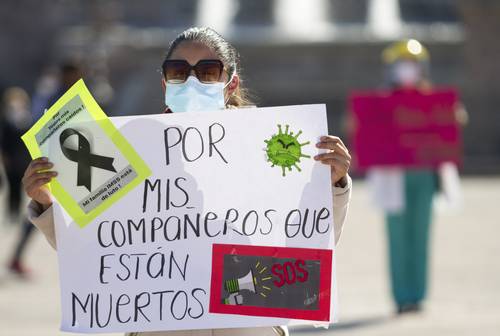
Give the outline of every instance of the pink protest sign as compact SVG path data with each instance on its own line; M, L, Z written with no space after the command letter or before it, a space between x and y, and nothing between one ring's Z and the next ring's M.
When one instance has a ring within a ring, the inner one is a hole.
M458 93L451 88L423 92L414 90L358 92L352 93L349 100L351 117L353 121L352 137L357 169L364 170L373 166L400 166L410 168L435 167L443 162L453 162L460 166L462 152L461 129L455 118L455 109L458 102Z

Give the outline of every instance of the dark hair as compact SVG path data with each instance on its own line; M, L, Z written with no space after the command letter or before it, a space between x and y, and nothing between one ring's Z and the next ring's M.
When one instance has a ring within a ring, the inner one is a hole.
M71 58L72 59L66 59L61 62L59 67L62 74L68 74L77 72L81 72L83 66L80 60Z
M240 64L239 55L235 48L216 31L207 27L191 27L180 34L171 42L167 53L165 59L169 59L176 48L183 42L198 42L203 44L213 50L218 56L223 63L228 72L229 78L235 73L239 78L239 85L229 98L227 105L231 107L239 107L253 105L253 104L250 100L248 92L242 85L241 69Z

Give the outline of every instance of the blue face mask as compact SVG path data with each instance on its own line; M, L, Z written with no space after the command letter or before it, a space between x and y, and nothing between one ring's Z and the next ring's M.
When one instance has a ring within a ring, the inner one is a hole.
M210 111L224 109L225 105L224 94L224 87L229 84L231 80L225 86L223 82L212 83L208 84L202 83L194 76L189 76L187 80L183 83L178 84L166 83L165 103L174 113L183 112Z

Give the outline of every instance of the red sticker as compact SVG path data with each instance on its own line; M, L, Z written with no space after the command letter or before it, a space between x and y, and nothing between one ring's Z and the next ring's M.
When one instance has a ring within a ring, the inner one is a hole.
M330 317L332 250L241 245L214 244L212 252L212 269L210 303L209 312L216 313L286 318L320 321L329 321Z

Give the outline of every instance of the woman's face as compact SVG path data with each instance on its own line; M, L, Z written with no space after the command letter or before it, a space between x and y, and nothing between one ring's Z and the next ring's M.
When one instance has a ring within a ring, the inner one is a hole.
M176 60L185 60L191 65L195 65L201 60L218 60L222 61L214 51L202 43L198 42L181 42L176 48L171 55L169 59ZM226 86L225 92L225 96L226 100L235 90L239 84L239 80L237 74L235 74L232 79L230 83ZM229 75L226 69L224 69L220 81L226 83L229 79ZM162 85L164 92L166 89L166 83L164 77L162 80Z

